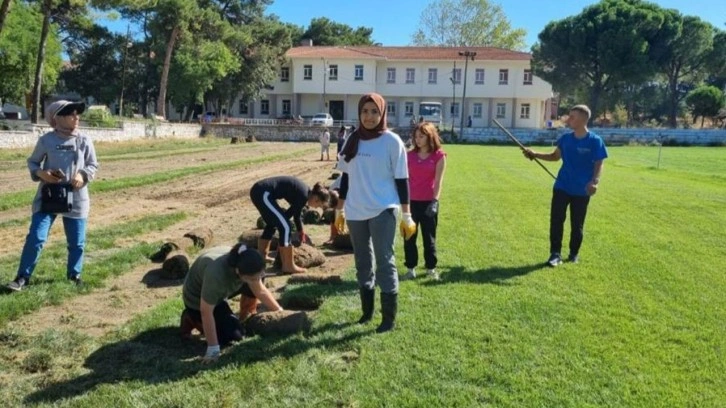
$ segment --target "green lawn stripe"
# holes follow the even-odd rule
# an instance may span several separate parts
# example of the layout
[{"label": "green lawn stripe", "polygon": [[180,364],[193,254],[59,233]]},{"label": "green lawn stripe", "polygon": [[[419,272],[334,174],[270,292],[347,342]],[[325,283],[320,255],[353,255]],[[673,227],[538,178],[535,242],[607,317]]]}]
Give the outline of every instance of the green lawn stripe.
[{"label": "green lawn stripe", "polygon": [[[117,239],[135,237],[151,231],[161,230],[181,221],[187,217],[187,213],[179,212],[170,214],[148,216],[121,224],[90,231],[87,236],[86,256],[83,277],[87,287],[98,287],[109,276],[116,275],[129,270],[140,263],[147,262],[147,256],[159,245],[146,243],[141,243],[129,248],[116,248]],[[67,250],[64,243],[58,242],[48,246],[44,249],[32,279],[32,288],[10,296],[0,296],[0,326],[21,316],[24,310],[35,310],[45,304],[55,304],[79,291],[71,288],[65,280]],[[20,254],[0,258],[0,271],[16,271]],[[14,277],[14,273],[4,276],[8,281]]]},{"label": "green lawn stripe", "polygon": [[[9,405],[114,406],[402,406],[589,407],[722,406],[726,398],[726,277],[721,266],[726,256],[726,178],[725,148],[663,148],[661,170],[655,170],[657,147],[611,147],[598,194],[590,201],[580,264],[566,264],[554,269],[541,267],[549,252],[548,234],[552,179],[513,147],[446,146],[448,164],[442,191],[437,239],[440,283],[424,278],[400,282],[397,330],[383,335],[373,333],[380,314],[368,325],[357,325],[360,307],[354,273],[346,270],[342,286],[287,285],[283,297],[312,296],[324,299],[308,334],[276,337],[251,337],[226,349],[218,363],[203,366],[197,357],[204,352],[204,340],[179,341],[179,315],[184,305],[179,298],[168,300],[102,338],[84,342],[72,360],[50,355],[51,369],[45,374],[25,372],[12,356],[60,349],[65,339],[50,343],[51,335],[13,347],[13,333],[5,334],[7,346],[0,342],[0,368],[8,372],[0,397]],[[405,272],[402,241],[397,239],[395,248],[398,272]],[[566,253],[570,225],[566,221],[564,247]],[[545,164],[555,172],[560,163]]]}]

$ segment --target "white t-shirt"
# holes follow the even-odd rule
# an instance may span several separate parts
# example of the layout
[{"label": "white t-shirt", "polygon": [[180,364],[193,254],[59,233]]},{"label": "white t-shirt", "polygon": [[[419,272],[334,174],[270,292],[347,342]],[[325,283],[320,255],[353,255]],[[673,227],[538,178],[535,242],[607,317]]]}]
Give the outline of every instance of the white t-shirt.
[{"label": "white t-shirt", "polygon": [[340,159],[339,169],[348,174],[349,187],[344,209],[348,220],[358,221],[370,219],[375,217],[388,208],[399,208],[400,201],[394,180],[408,178],[407,153],[403,143],[398,135],[388,130],[379,137],[371,140],[360,140],[357,155],[349,162]]}]

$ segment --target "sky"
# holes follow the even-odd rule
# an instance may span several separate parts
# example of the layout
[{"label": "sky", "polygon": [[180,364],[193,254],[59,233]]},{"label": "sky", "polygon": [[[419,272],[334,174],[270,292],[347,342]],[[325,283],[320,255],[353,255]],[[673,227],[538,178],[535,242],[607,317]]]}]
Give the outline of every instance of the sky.
[{"label": "sky", "polygon": [[[422,4],[428,4],[431,0],[276,0],[267,10],[268,14],[275,14],[283,21],[306,27],[312,18],[323,17],[355,27],[364,26],[373,28],[373,40],[387,46],[400,45],[410,45],[411,37],[418,25]],[[537,40],[537,36],[549,21],[562,19],[579,13],[587,6],[599,2],[592,0],[492,0],[501,6],[513,28],[523,28],[527,31],[526,42],[527,51]],[[722,29],[726,29],[726,0],[649,0],[665,8],[675,8],[685,15],[694,15]],[[112,31],[125,33],[127,24],[123,21],[105,22]]]}]

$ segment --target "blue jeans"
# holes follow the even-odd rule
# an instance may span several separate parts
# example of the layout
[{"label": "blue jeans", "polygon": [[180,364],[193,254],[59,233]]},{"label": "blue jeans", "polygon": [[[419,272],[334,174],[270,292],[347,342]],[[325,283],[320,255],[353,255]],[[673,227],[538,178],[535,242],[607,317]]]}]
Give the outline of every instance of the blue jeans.
[{"label": "blue jeans", "polygon": [[[37,212],[32,215],[30,228],[23,249],[17,274],[17,277],[29,280],[37,264],[44,245],[47,240],[50,228],[55,220],[57,215],[43,212]],[[67,278],[69,279],[80,275],[82,271],[84,253],[87,219],[80,219],[62,217],[67,243],[68,252],[67,269]]]}]

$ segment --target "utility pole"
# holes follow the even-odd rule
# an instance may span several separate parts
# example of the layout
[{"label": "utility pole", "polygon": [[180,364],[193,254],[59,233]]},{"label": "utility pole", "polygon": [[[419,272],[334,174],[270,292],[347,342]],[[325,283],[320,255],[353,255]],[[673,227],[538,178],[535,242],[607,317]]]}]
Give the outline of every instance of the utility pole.
[{"label": "utility pole", "polygon": [[324,58],[320,58],[323,62],[323,95],[322,106],[321,111],[325,112],[329,112],[326,108],[326,82],[328,73],[327,70],[327,64]]},{"label": "utility pole", "polygon": [[124,92],[125,88],[125,79],[127,62],[127,58],[128,50],[132,45],[129,39],[130,35],[130,23],[127,28],[126,40],[124,44],[123,56],[122,69],[122,84],[120,97],[119,102],[119,116],[123,117],[124,113],[123,112]]},{"label": "utility pole", "polygon": [[472,51],[467,50],[457,53],[461,56],[465,57],[465,67],[463,85],[462,101],[461,106],[462,104],[460,111],[461,115],[460,126],[460,137],[463,137],[464,120],[465,112],[465,104],[466,86],[467,80],[468,62],[470,58],[473,61],[477,53]]}]

